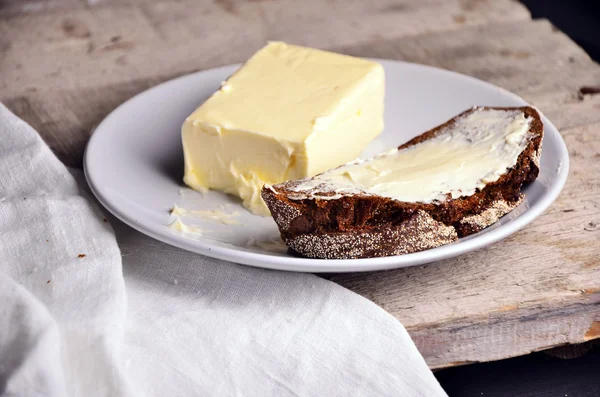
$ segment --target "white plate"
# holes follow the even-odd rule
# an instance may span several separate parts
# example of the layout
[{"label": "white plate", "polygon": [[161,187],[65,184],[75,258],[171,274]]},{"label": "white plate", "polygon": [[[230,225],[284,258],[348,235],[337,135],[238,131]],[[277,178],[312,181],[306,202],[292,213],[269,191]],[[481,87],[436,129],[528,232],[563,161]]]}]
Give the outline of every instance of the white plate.
[{"label": "white plate", "polygon": [[[569,161],[566,147],[557,129],[544,117],[545,132],[540,174],[537,180],[525,189],[526,201],[518,208],[484,231],[439,248],[401,256],[348,260],[318,260],[290,256],[280,243],[278,231],[272,219],[254,216],[241,207],[237,199],[218,192],[209,192],[203,196],[182,186],[183,162],[180,134],[180,127],[184,119],[215,90],[239,65],[231,65],[188,75],[163,83],[136,96],[118,107],[97,126],[87,147],[84,164],[87,180],[93,192],[103,205],[118,218],[141,232],[172,245],[208,256],[253,266],[293,271],[328,272],[367,271],[416,265],[456,256],[485,246],[502,239],[517,231],[543,212],[557,197],[566,180]],[[502,89],[470,77],[431,67],[395,61],[380,60],[386,71],[385,132],[366,149],[365,155],[370,155],[398,145],[474,105],[501,106],[518,106],[526,104],[524,100]],[[195,216],[185,220],[209,231],[202,237],[193,239],[174,232],[167,226],[173,219],[168,212],[175,203],[187,209],[215,209],[230,213],[237,211],[236,219],[244,225],[225,225]]]}]

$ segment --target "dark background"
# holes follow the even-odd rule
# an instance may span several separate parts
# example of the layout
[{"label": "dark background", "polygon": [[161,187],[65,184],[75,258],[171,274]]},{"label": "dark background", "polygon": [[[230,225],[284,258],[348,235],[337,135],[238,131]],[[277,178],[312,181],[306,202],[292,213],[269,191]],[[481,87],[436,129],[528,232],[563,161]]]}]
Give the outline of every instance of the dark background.
[{"label": "dark background", "polygon": [[595,397],[600,396],[600,344],[596,343],[590,351],[577,358],[571,358],[567,359],[550,356],[543,352],[535,353],[525,356],[512,359],[453,368],[435,372],[436,377],[449,396],[484,397]]},{"label": "dark background", "polygon": [[[569,349],[562,353],[555,351],[553,356],[543,352],[531,354],[527,356],[497,362],[477,364],[443,370],[435,373],[437,378],[450,397],[501,397],[600,397],[600,343],[592,343],[575,350],[591,350],[579,357],[566,359],[555,357],[569,355]],[[553,24],[581,46],[596,62],[600,61],[600,0],[522,0],[532,13],[532,17],[549,19]]]},{"label": "dark background", "polygon": [[520,0],[524,5],[529,8],[533,18],[543,18],[548,19],[558,28],[565,33],[580,46],[596,61],[600,61],[600,0]]}]

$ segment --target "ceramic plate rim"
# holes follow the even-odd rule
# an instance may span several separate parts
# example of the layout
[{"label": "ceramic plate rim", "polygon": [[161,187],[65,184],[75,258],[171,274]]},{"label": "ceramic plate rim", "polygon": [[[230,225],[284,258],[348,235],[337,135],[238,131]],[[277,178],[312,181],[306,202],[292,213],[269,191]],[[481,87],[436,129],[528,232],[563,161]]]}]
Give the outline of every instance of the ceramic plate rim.
[{"label": "ceramic plate rim", "polygon": [[[559,195],[566,182],[569,166],[569,158],[566,145],[557,128],[542,114],[546,134],[552,133],[558,145],[557,149],[562,166],[553,184],[549,187],[548,192],[516,218],[504,225],[468,240],[414,253],[395,256],[355,259],[313,259],[288,256],[277,256],[253,252],[242,251],[232,247],[225,247],[211,244],[201,240],[190,240],[170,233],[166,230],[159,233],[125,214],[107,198],[94,182],[89,170],[89,151],[98,137],[95,131],[101,128],[116,112],[141,96],[179,80],[188,78],[193,75],[238,67],[241,64],[232,64],[194,72],[161,83],[139,93],[124,102],[114,109],[93,129],[84,154],[84,173],[90,189],[103,207],[121,221],[142,233],[167,244],[210,257],[256,267],[289,271],[310,272],[348,272],[386,270],[418,265],[459,256],[497,242],[520,230],[544,212]],[[478,84],[502,91],[503,95],[512,97],[515,101],[527,104],[521,97],[492,84],[464,74],[431,66],[401,61],[371,58],[375,61],[380,62],[401,64],[405,67],[428,69],[432,72],[446,74],[454,78],[470,80]]]}]

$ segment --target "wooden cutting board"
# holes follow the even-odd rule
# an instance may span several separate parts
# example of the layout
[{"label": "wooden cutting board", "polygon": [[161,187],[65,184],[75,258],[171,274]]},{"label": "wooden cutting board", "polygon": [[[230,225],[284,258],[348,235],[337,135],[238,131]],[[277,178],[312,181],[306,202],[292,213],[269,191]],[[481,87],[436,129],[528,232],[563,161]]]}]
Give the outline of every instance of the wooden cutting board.
[{"label": "wooden cutting board", "polygon": [[515,92],[542,110],[562,132],[571,156],[570,177],[562,194],[547,212],[522,231],[490,247],[457,258],[417,267],[381,272],[334,275],[328,278],[376,302],[404,324],[432,369],[506,358],[565,344],[579,343],[600,337],[600,93],[600,68],[575,43],[545,20],[531,20],[528,10],[512,0],[370,0],[303,0],[217,0],[213,1],[173,0],[9,0],[0,4],[0,100],[39,131],[64,163],[80,168],[84,148],[92,128],[120,103],[144,89],[175,76],[210,67],[243,61],[271,38],[362,56],[406,60],[440,67],[468,74]]}]

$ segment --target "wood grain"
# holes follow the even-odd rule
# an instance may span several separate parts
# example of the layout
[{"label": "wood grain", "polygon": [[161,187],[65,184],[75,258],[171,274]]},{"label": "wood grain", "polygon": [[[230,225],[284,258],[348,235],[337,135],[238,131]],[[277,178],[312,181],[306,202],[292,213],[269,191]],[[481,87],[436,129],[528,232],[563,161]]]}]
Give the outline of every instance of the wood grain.
[{"label": "wood grain", "polygon": [[[562,194],[554,205],[530,225],[498,244],[463,256],[429,265],[376,273],[335,275],[332,280],[372,300],[394,315],[404,324],[432,368],[471,362],[495,360],[567,343],[579,343],[600,337],[595,327],[600,318],[600,198],[600,123],[561,131],[571,158],[570,175]],[[456,348],[450,352],[446,350],[449,344]]]},{"label": "wood grain", "polygon": [[427,265],[384,272],[332,275],[330,279],[374,301],[404,323],[432,369],[505,358],[559,345],[600,339],[600,94],[580,95],[581,86],[600,86],[600,67],[567,37],[543,20],[531,21],[525,7],[511,0],[434,0],[316,1],[271,0],[255,1],[229,0],[207,1],[93,0],[5,1],[0,4],[0,100],[39,131],[61,160],[71,166],[80,166],[84,148],[93,127],[121,102],[157,83],[191,71],[244,60],[268,39],[280,39],[355,55],[397,59],[442,67],[478,77],[521,95],[542,110],[563,133],[571,158],[570,176],[562,195],[548,211],[520,232],[488,248],[456,258]]},{"label": "wood grain", "polygon": [[577,47],[567,36],[553,27],[547,20],[538,20],[527,23],[519,21],[467,28],[442,34],[428,34],[396,40],[382,40],[342,49],[348,54],[390,59],[397,59],[426,64],[456,71],[484,80],[516,93],[542,109],[553,108],[569,103],[577,103],[581,101],[579,90],[580,86],[600,82],[600,69],[581,48]]},{"label": "wood grain", "polygon": [[62,10],[71,10],[83,5],[82,0],[0,0],[0,18],[7,18],[27,14],[31,14]]},{"label": "wood grain", "polygon": [[[0,91],[4,97],[38,89],[57,88],[73,90],[122,83],[130,80],[169,76],[224,64],[243,61],[268,40],[277,39],[324,48],[353,44],[383,38],[382,32],[391,37],[409,35],[432,31],[446,31],[472,24],[528,18],[529,14],[523,7],[509,0],[496,0],[493,7],[466,6],[464,1],[416,2],[404,12],[405,7],[386,0],[378,0],[368,7],[364,1],[332,2],[325,3],[314,0],[302,1],[302,8],[293,0],[267,2],[248,2],[238,6],[234,13],[213,2],[150,2],[141,6],[123,5],[77,8],[70,12],[49,12],[0,20]],[[451,16],[460,11],[469,17],[457,22]]]}]

